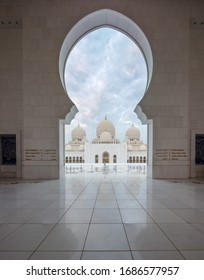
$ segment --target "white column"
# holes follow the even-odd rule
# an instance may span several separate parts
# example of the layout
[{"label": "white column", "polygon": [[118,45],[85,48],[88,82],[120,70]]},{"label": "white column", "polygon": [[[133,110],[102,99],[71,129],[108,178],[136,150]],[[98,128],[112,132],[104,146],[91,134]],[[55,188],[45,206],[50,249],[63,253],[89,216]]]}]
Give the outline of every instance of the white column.
[{"label": "white column", "polygon": [[64,166],[65,164],[65,127],[64,120],[59,120],[59,161],[60,167]]}]

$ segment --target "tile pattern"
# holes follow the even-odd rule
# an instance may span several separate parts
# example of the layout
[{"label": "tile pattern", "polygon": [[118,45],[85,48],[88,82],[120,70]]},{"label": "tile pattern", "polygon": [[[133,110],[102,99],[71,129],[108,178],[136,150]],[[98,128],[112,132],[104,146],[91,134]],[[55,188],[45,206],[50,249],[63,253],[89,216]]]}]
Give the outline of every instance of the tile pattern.
[{"label": "tile pattern", "polygon": [[151,180],[140,174],[135,175],[130,173],[107,173],[92,173],[70,174],[59,180],[38,182],[34,184],[31,182],[14,184],[0,184],[0,259],[82,259],[86,260],[91,259],[165,259],[204,259],[204,182],[198,185],[188,180],[175,183],[170,181],[160,180]]}]

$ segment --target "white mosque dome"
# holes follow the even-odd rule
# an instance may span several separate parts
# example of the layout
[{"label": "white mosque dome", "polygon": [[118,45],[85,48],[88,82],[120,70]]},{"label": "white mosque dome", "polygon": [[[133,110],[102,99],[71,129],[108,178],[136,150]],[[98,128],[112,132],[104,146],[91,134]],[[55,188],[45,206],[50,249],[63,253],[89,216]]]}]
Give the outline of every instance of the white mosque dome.
[{"label": "white mosque dome", "polygon": [[140,132],[138,128],[134,126],[134,124],[132,124],[132,126],[127,130],[126,135],[128,138],[129,139],[140,140]]},{"label": "white mosque dome", "polygon": [[105,131],[101,133],[100,138],[100,142],[105,143],[109,143],[113,142],[113,139],[110,133],[106,131]]},{"label": "white mosque dome", "polygon": [[73,129],[71,135],[72,135],[72,139],[73,141],[76,140],[82,140],[86,135],[86,133],[84,129],[78,124],[78,126]]},{"label": "white mosque dome", "polygon": [[71,150],[72,148],[73,147],[69,144],[68,143],[65,147],[65,150]]},{"label": "white mosque dome", "polygon": [[113,139],[115,136],[115,128],[112,122],[108,120],[107,119],[106,117],[105,119],[101,121],[98,125],[96,130],[97,138],[99,138],[103,132],[108,132],[112,137]]}]

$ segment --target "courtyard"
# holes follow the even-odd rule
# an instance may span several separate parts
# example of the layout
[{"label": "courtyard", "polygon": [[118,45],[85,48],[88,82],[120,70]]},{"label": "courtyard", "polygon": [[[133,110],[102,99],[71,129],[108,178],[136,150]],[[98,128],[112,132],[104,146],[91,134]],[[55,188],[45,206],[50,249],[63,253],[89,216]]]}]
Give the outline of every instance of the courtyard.
[{"label": "courtyard", "polygon": [[31,180],[1,179],[0,184],[0,259],[29,259],[38,260],[47,259],[98,260],[119,259],[123,260],[134,259],[144,260],[149,259],[173,260],[186,259],[204,259],[204,183],[203,179],[175,180],[155,180],[147,178],[145,174],[141,173],[134,169],[126,171],[122,169],[115,170],[106,168],[98,170],[84,169],[66,173],[58,180]]}]

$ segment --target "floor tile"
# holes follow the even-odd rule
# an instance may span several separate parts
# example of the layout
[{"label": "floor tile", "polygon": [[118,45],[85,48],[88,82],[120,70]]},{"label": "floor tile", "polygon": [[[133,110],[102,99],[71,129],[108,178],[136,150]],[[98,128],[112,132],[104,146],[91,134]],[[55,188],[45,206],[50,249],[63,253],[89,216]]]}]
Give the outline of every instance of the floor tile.
[{"label": "floor tile", "polygon": [[119,224],[91,224],[85,245],[85,249],[83,250],[95,250],[97,251],[102,250],[129,250],[129,248],[123,225]]},{"label": "floor tile", "polygon": [[135,197],[131,194],[116,194],[116,199],[119,200],[135,200]]},{"label": "floor tile", "polygon": [[49,209],[44,210],[41,210],[30,219],[26,222],[29,223],[35,223],[52,224],[57,223],[62,217],[64,214],[66,210],[58,209]]},{"label": "floor tile", "polygon": [[49,252],[40,252],[36,251],[30,258],[30,260],[80,260],[82,253],[83,252],[73,251],[63,252],[59,251]]},{"label": "floor tile", "polygon": [[198,250],[196,251],[181,251],[181,252],[186,259],[189,260],[204,260],[204,250]]},{"label": "floor tile", "polygon": [[200,208],[204,209],[204,201],[202,201],[198,199],[193,199],[186,201],[186,205],[187,204],[190,206],[188,207],[199,209]]},{"label": "floor tile", "polygon": [[204,249],[204,234],[202,233],[197,229],[191,225],[189,224],[160,224],[161,229],[163,230],[168,237],[179,250],[200,250]]},{"label": "floor tile", "polygon": [[0,217],[2,217],[8,214],[12,211],[14,210],[11,209],[0,209]]},{"label": "floor tile", "polygon": [[132,260],[132,256],[130,251],[84,251],[82,256],[82,260]]},{"label": "floor tile", "polygon": [[95,209],[93,213],[93,214],[92,218],[91,223],[122,223],[121,217],[118,209]]},{"label": "floor tile", "polygon": [[71,207],[71,209],[93,209],[95,204],[95,200],[77,200]]},{"label": "floor tile", "polygon": [[[62,199],[63,199],[67,201],[71,200],[75,201],[73,200],[77,199],[78,195],[76,194],[68,193],[64,192],[66,193],[64,194],[59,198]],[[58,198],[57,200],[59,200]]]},{"label": "floor tile", "polygon": [[0,224],[0,240],[2,239],[12,232],[20,226],[22,225],[19,224]]},{"label": "floor tile", "polygon": [[120,210],[123,222],[124,223],[153,223],[153,221],[149,215],[143,209],[139,209],[133,208],[135,209],[122,209]]},{"label": "floor tile", "polygon": [[152,200],[151,196],[150,195],[146,193],[142,193],[142,194],[137,192],[131,191],[135,198],[136,199],[139,201],[140,200],[146,200],[151,199]]},{"label": "floor tile", "polygon": [[173,208],[188,208],[189,206],[185,203],[181,201],[174,199],[164,199],[159,201],[168,208],[172,209]]},{"label": "floor tile", "polygon": [[3,251],[31,251],[36,249],[37,247],[43,240],[50,231],[52,229],[53,225],[33,224],[24,224],[9,235],[7,237],[0,241],[0,250]]},{"label": "floor tile", "polygon": [[166,206],[157,200],[151,199],[138,199],[138,201],[142,206],[142,207],[146,209],[151,208],[149,209],[153,208],[151,209],[158,208],[166,208]]},{"label": "floor tile", "polygon": [[50,203],[44,208],[46,209],[67,209],[73,204],[74,200],[66,200],[60,199],[62,200],[57,200]]},{"label": "floor tile", "polygon": [[41,195],[39,194],[35,196],[37,200],[46,200],[51,201],[55,200],[60,199],[60,195],[47,194],[43,194]]},{"label": "floor tile", "polygon": [[20,207],[20,209],[24,209],[39,210],[44,209],[54,200],[33,200]]},{"label": "floor tile", "polygon": [[28,257],[30,257],[32,253],[30,250],[30,252],[12,251],[14,252],[10,251],[9,252],[7,251],[0,251],[0,260],[26,260],[30,258]]},{"label": "floor tile", "polygon": [[[155,191],[155,192],[151,194],[151,199],[162,201],[162,200],[169,199],[169,195],[167,194],[162,193],[162,191]],[[149,195],[150,197],[150,194]]]},{"label": "floor tile", "polygon": [[193,223],[204,223],[204,213],[202,213],[196,209],[172,209],[175,213],[188,222]]},{"label": "floor tile", "polygon": [[27,204],[30,201],[28,200],[22,200],[18,199],[8,200],[4,199],[6,200],[1,200],[0,205],[0,209],[18,209],[23,206]]},{"label": "floor tile", "polygon": [[173,245],[159,228],[159,227],[154,224],[126,224],[125,227],[130,245],[132,251],[133,250],[166,250],[174,250],[176,249]]},{"label": "floor tile", "polygon": [[91,219],[91,217],[93,210],[91,209],[70,209],[62,218],[59,222],[60,223],[89,223]]},{"label": "floor tile", "polygon": [[86,199],[91,200],[95,200],[97,196],[97,194],[89,193],[83,193],[85,194],[81,194],[78,198],[80,200],[88,200]]},{"label": "floor tile", "polygon": [[198,229],[203,233],[204,233],[204,224],[196,223],[192,223],[192,225]]},{"label": "floor tile", "polygon": [[0,223],[24,223],[26,222],[33,216],[37,213],[38,213],[38,210],[13,210],[8,214],[0,218]]},{"label": "floor tile", "polygon": [[44,241],[38,249],[38,251],[69,251],[82,250],[84,245],[85,239],[87,234],[88,226],[87,224],[58,224],[52,231]]},{"label": "floor tile", "polygon": [[98,194],[97,199],[100,200],[112,200],[116,199],[115,194]]},{"label": "floor tile", "polygon": [[185,223],[186,221],[177,215],[172,211],[169,209],[146,209],[146,210],[148,213],[156,223]]},{"label": "floor tile", "polygon": [[95,208],[100,209],[104,209],[108,208],[112,209],[114,208],[118,208],[118,206],[116,200],[97,200],[95,206]]},{"label": "floor tile", "polygon": [[181,260],[185,258],[177,251],[132,251],[133,257],[136,260]]},{"label": "floor tile", "polygon": [[140,204],[135,200],[126,200],[128,199],[122,200],[123,199],[119,200],[118,201],[118,206],[120,209],[127,208],[142,208]]}]

